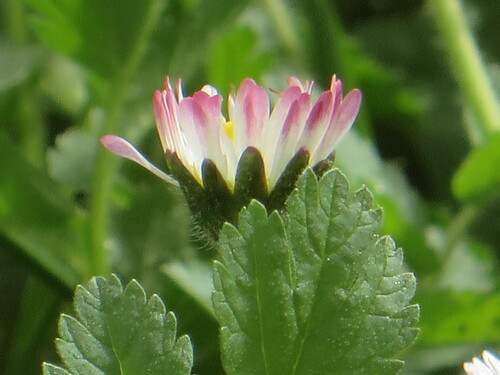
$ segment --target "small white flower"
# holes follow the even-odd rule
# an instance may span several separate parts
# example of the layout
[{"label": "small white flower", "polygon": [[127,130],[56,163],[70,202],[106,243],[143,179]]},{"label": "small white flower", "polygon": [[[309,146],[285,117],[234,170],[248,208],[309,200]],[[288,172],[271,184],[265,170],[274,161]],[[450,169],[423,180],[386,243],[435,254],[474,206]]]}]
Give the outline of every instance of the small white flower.
[{"label": "small white flower", "polygon": [[494,355],[490,352],[486,350],[482,352],[482,361],[479,357],[474,357],[471,362],[464,363],[463,367],[465,371],[468,375],[500,375],[500,360]]},{"label": "small white flower", "polygon": [[[311,102],[313,82],[302,83],[295,77],[288,78],[288,87],[280,95],[275,107],[271,111],[267,91],[250,79],[244,79],[236,92],[231,93],[228,99],[228,115],[226,119],[221,110],[222,98],[214,87],[207,85],[190,96],[184,97],[180,81],[172,88],[168,78],[165,81],[164,90],[154,92],[154,109],[158,133],[164,153],[170,152],[175,154],[190,174],[203,186],[202,169],[204,161],[208,159],[214,163],[230,190],[234,189],[238,163],[245,150],[252,147],[258,150],[262,157],[268,192],[272,190],[289,162],[298,151],[307,150],[309,157],[308,165],[312,166],[328,157],[337,143],[348,130],[356,118],[361,103],[361,92],[355,88],[343,97],[341,81],[332,76],[330,88],[322,93],[315,103]],[[101,139],[104,146],[113,152],[136,162],[170,183],[172,179],[152,165],[129,143],[120,137],[108,135]]]}]

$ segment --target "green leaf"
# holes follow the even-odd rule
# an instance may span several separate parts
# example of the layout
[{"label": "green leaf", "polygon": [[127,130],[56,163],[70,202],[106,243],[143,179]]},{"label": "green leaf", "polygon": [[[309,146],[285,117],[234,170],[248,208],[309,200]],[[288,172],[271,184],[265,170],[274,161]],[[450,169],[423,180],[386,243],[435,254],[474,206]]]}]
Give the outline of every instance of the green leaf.
[{"label": "green leaf", "polygon": [[456,173],[453,179],[452,184],[453,191],[456,197],[462,201],[483,202],[494,196],[498,196],[498,186],[500,183],[500,170],[498,166],[500,163],[500,133],[489,138],[485,144],[475,149],[469,154]]},{"label": "green leaf", "polygon": [[489,342],[493,343],[497,342],[500,335],[500,308],[500,292],[486,293],[458,292],[450,290],[434,290],[418,293],[418,300],[422,307],[422,318],[420,322],[421,334],[418,342],[419,346],[424,346],[463,343],[477,343],[481,344]]},{"label": "green leaf", "polygon": [[[43,279],[32,275],[27,278],[22,291],[19,305],[17,310],[17,314],[11,312],[16,318],[15,324],[10,324],[9,329],[12,338],[9,347],[9,356],[4,363],[3,374],[28,374],[39,373],[40,361],[40,347],[50,348],[53,341],[55,323],[55,319],[61,298],[52,285]],[[36,314],[32,313],[36,310]]]},{"label": "green leaf", "polygon": [[365,184],[375,196],[378,203],[384,208],[383,233],[390,233],[395,240],[405,248],[405,259],[407,263],[416,274],[421,277],[436,272],[439,266],[438,258],[435,251],[427,242],[424,223],[426,219],[425,209],[422,200],[406,179],[401,169],[382,160],[374,145],[367,139],[358,135],[354,132],[349,132],[338,145],[335,160],[335,165],[343,170],[353,185]]},{"label": "green leaf", "polygon": [[98,277],[92,278],[88,284],[77,286],[74,298],[76,318],[62,313],[59,322],[59,337],[56,341],[56,347],[67,370],[48,364],[44,364],[44,374],[104,374],[108,375],[119,374],[190,374],[193,359],[191,343],[187,335],[176,339],[177,320],[172,312],[166,313],[165,306],[156,294],[147,299],[143,288],[133,279],[123,291],[121,282],[113,275],[108,279]]},{"label": "green leaf", "polygon": [[12,143],[0,136],[0,204],[0,233],[16,244],[30,259],[39,265],[62,283],[71,288],[80,280],[85,271],[83,246],[79,240],[83,218],[77,214],[72,202],[57,183],[52,180],[41,170],[32,166]]},{"label": "green leaf", "polygon": [[43,94],[50,98],[52,103],[56,105],[58,109],[73,115],[82,113],[86,108],[89,98],[89,94],[87,78],[84,70],[81,65],[77,64],[63,56],[54,54],[46,66],[40,84]]},{"label": "green leaf", "polygon": [[56,138],[56,146],[48,151],[47,159],[49,171],[52,177],[63,185],[70,187],[72,191],[89,191],[91,187],[90,183],[95,162],[95,155],[97,146],[95,140],[98,137],[76,128],[72,128],[67,131]]},{"label": "green leaf", "polygon": [[378,237],[381,215],[380,209],[372,209],[372,198],[370,192],[364,188],[351,195],[346,178],[336,169],[325,174],[319,181],[311,170],[307,170],[298,181],[297,188],[287,202],[287,214],[283,220],[277,212],[267,215],[265,207],[255,201],[240,213],[238,228],[228,224],[223,227],[220,238],[221,262],[215,262],[215,291],[213,297],[214,309],[221,326],[221,344],[224,368],[228,374],[395,374],[403,364],[393,356],[413,341],[417,330],[412,327],[418,319],[418,306],[409,304],[415,290],[415,279],[403,266],[402,252],[389,237]]},{"label": "green leaf", "polygon": [[493,291],[496,287],[496,281],[495,277],[498,273],[495,269],[495,260],[493,249],[484,243],[474,241],[470,239],[459,241],[455,246],[447,255],[440,272],[438,284],[434,283],[432,290],[441,289],[459,291],[472,291],[484,293]]},{"label": "green leaf", "polygon": [[199,304],[199,306],[203,308],[208,315],[213,316],[213,310],[210,301],[210,297],[212,293],[213,289],[211,274],[209,263],[199,260],[187,263],[178,261],[176,261],[166,264],[162,268],[162,272],[189,296]]},{"label": "green leaf", "polygon": [[41,48],[32,46],[33,47],[25,47],[13,46],[4,42],[0,42],[0,93],[8,89],[21,83],[39,66],[41,61],[43,61],[42,57]]},{"label": "green leaf", "polygon": [[243,11],[250,5],[250,0],[219,0],[216,7],[213,1],[209,0],[201,0],[193,2],[193,6],[187,11],[181,13],[178,22],[170,31],[177,37],[169,53],[169,74],[178,77],[187,77],[199,74],[200,64],[207,59],[209,49],[212,39],[228,27],[235,24]]},{"label": "green leaf", "polygon": [[124,61],[127,61],[136,42],[141,36],[142,25],[149,16],[150,9],[153,5],[156,11],[161,12],[162,3],[155,0],[138,1],[134,0],[121,0],[119,8],[114,1],[82,0],[28,0],[28,2],[36,12],[32,20],[32,24],[36,32],[45,44],[58,52],[71,57],[89,67],[91,71],[100,75],[105,78],[113,77],[123,69]]}]

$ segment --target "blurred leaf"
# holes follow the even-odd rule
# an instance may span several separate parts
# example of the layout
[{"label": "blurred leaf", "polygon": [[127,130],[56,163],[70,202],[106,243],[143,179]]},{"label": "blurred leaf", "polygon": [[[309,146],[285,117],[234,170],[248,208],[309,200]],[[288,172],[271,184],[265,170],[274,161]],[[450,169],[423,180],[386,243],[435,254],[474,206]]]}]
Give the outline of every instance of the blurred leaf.
[{"label": "blurred leaf", "polygon": [[490,248],[483,244],[470,241],[462,241],[456,245],[449,257],[445,261],[444,266],[440,273],[440,280],[438,286],[444,289],[451,289],[458,292],[471,291],[484,293],[493,291],[496,283],[495,276],[496,276],[494,259]]},{"label": "blurred leaf", "polygon": [[41,80],[40,84],[43,91],[50,96],[53,102],[58,105],[58,110],[63,110],[71,114],[79,114],[83,109],[89,98],[89,94],[87,86],[87,80],[83,68],[68,59],[58,55],[54,55],[47,65]]},{"label": "blurred leaf", "polygon": [[480,344],[469,344],[471,343],[457,344],[455,343],[451,345],[431,345],[427,347],[420,347],[414,346],[415,349],[405,357],[406,365],[401,375],[422,375],[446,373],[449,374],[456,374],[461,373],[464,361],[470,361],[472,353],[479,353],[484,350],[484,346]]},{"label": "blurred leaf", "polygon": [[257,36],[251,28],[247,27],[241,27],[239,28],[234,28],[217,40],[213,45],[210,52],[210,57],[208,61],[208,80],[211,85],[220,89],[225,97],[231,85],[236,86],[245,78],[249,77],[258,80],[271,64],[271,55],[259,50],[257,43]]},{"label": "blurred leaf", "polygon": [[177,261],[169,263],[162,267],[162,271],[185,292],[198,302],[198,304],[206,310],[208,314],[212,315],[213,311],[210,298],[213,291],[212,272],[212,268],[206,262],[198,261],[193,261],[189,263],[182,263]]},{"label": "blurred leaf", "polygon": [[463,201],[480,202],[484,202],[500,193],[498,189],[500,182],[500,170],[498,166],[500,163],[500,134],[495,134],[489,138],[485,144],[478,147],[471,151],[456,173],[452,183],[453,191],[456,197]]},{"label": "blurred leaf", "polygon": [[367,185],[376,197],[377,201],[384,210],[383,233],[389,233],[405,250],[405,258],[411,269],[421,276],[435,272],[439,265],[435,251],[430,247],[425,238],[425,209],[424,204],[413,188],[409,184],[401,170],[395,165],[382,161],[374,145],[366,139],[353,132],[349,132],[342,140],[337,147],[335,164],[344,170],[352,185]]},{"label": "blurred leaf", "polygon": [[500,308],[500,293],[476,294],[470,292],[436,291],[422,291],[417,298],[421,306],[422,314],[420,324],[421,332],[418,343],[420,345],[450,344],[464,342],[497,342],[500,335]]},{"label": "blurred leaf", "polygon": [[[158,281],[160,268],[167,263],[179,259],[189,259],[193,252],[188,242],[189,226],[189,217],[186,209],[183,205],[182,196],[162,181],[156,180],[154,176],[147,175],[146,179],[139,183],[133,184],[122,181],[121,186],[117,186],[114,197],[119,205],[112,210],[109,237],[109,251],[114,269],[125,275],[138,278],[147,288],[159,288]],[[125,165],[143,177],[147,172],[139,169],[134,165]]]},{"label": "blurred leaf", "polygon": [[192,77],[197,74],[201,64],[205,61],[210,44],[211,38],[222,32],[226,26],[233,24],[235,20],[250,2],[249,0],[218,0],[216,7],[212,0],[200,0],[180,17],[174,30],[177,37],[173,46],[170,50],[169,59],[170,65],[168,70],[169,74],[179,77]]},{"label": "blurred leaf", "polygon": [[38,67],[42,59],[42,50],[37,46],[33,46],[29,47],[25,46],[21,47],[12,45],[4,42],[0,42],[0,93],[22,82],[32,73],[34,68]]},{"label": "blurred leaf", "polygon": [[44,363],[44,374],[105,374],[109,375],[128,374],[190,374],[193,356],[191,344],[187,335],[176,339],[176,318],[172,312],[166,313],[165,306],[157,295],[153,295],[150,299],[146,299],[145,290],[133,279],[124,290],[116,276],[112,275],[108,280],[97,276],[84,286],[78,285],[75,292],[74,301],[76,317],[62,314],[59,321],[59,336],[55,344],[68,371],[53,365]]},{"label": "blurred leaf", "polygon": [[67,286],[73,287],[84,272],[84,254],[81,250],[81,244],[79,240],[81,219],[74,209],[72,203],[57,184],[41,171],[26,162],[15,146],[4,138],[0,137],[0,195],[0,231],[20,248],[30,259],[38,264],[58,280]]},{"label": "blurred leaf", "polygon": [[[33,276],[28,276],[23,291],[15,325],[11,327],[12,333],[12,345],[10,349],[10,354],[4,374],[10,375],[38,373],[41,360],[39,351],[44,345],[47,334],[51,334],[50,343],[53,339],[53,335],[51,327],[54,322],[59,304],[60,297],[57,292],[51,285],[41,278]],[[32,313],[36,310],[36,314]]]},{"label": "blurred leaf", "polygon": [[329,171],[318,182],[312,170],[307,170],[298,181],[297,190],[289,197],[284,224],[277,211],[268,216],[265,208],[255,200],[240,214],[238,228],[228,224],[223,227],[220,240],[222,261],[215,263],[215,277],[214,309],[221,326],[221,337],[224,367],[228,374],[253,373],[281,374],[286,373],[313,374],[385,374],[396,373],[403,364],[393,356],[411,343],[416,335],[416,329],[412,327],[418,319],[418,307],[409,304],[415,289],[415,280],[412,274],[405,272],[402,262],[402,249],[397,249],[389,237],[379,238],[381,211],[372,207],[372,196],[365,188],[352,195],[349,191],[347,180],[338,170]]},{"label": "blurred leaf", "polygon": [[[169,269],[165,270],[168,266],[162,267],[165,277],[159,279],[159,286],[162,291],[162,297],[169,302],[169,307],[181,317],[178,330],[181,333],[188,333],[196,352],[193,369],[193,373],[207,375],[220,375],[224,373],[222,368],[218,338],[219,332],[219,326],[213,314],[212,307],[202,305],[207,302],[200,302],[200,296],[203,300],[207,297],[199,292],[210,289],[210,296],[213,291],[212,276],[205,278],[206,274],[205,264],[201,265],[193,265],[194,260],[190,263],[182,264],[183,271],[179,270],[179,262],[175,270]],[[199,283],[205,281],[203,288]],[[196,272],[201,269],[201,274]],[[192,278],[193,282],[189,283]],[[178,275],[182,272],[182,276]]]},{"label": "blurred leaf", "polygon": [[56,146],[48,151],[48,166],[49,172],[54,179],[63,185],[67,186],[75,192],[84,191],[89,191],[94,165],[94,161],[97,144],[96,143],[96,136],[88,134],[82,130],[73,128],[56,137]]},{"label": "blurred leaf", "polygon": [[375,61],[379,72],[366,64],[357,67],[362,84],[361,88],[364,94],[364,105],[368,106],[379,152],[385,157],[397,160],[406,171],[412,184],[418,188],[424,195],[437,199],[449,199],[451,194],[448,188],[452,175],[469,147],[468,138],[463,120],[463,109],[460,102],[458,88],[443,52],[437,42],[435,26],[426,13],[418,10],[411,12],[386,14],[382,17],[366,17],[351,26],[352,32],[363,51]]},{"label": "blurred leaf", "polygon": [[33,25],[37,33],[44,43],[58,52],[76,59],[95,73],[106,79],[115,78],[117,73],[122,71],[125,63],[133,53],[132,49],[140,37],[143,24],[151,12],[151,7],[155,7],[155,12],[161,12],[162,2],[155,0],[138,1],[134,0],[122,0],[118,7],[116,2],[110,1],[88,0],[26,0],[38,12],[33,18]]}]

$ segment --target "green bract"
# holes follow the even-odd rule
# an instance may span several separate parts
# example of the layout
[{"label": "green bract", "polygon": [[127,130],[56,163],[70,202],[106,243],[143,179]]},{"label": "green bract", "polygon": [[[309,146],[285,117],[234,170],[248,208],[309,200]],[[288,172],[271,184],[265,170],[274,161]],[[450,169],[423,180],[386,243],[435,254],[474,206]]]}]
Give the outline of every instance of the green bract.
[{"label": "green bract", "polygon": [[[180,187],[183,191],[196,224],[202,229],[199,233],[204,242],[215,248],[219,233],[224,222],[237,223],[238,215],[241,209],[255,199],[263,203],[269,211],[283,209],[286,199],[292,191],[299,176],[307,165],[309,158],[308,152],[304,150],[299,151],[290,161],[273,189],[269,192],[266,185],[263,162],[260,152],[254,148],[248,148],[243,154],[239,162],[235,182],[234,191],[230,190],[214,164],[210,160],[206,160],[202,167],[204,186],[201,186],[185,168],[175,154],[167,153],[166,157],[170,172],[180,183]],[[331,160],[327,159],[317,164],[317,173],[322,173],[324,168],[331,165]]]}]

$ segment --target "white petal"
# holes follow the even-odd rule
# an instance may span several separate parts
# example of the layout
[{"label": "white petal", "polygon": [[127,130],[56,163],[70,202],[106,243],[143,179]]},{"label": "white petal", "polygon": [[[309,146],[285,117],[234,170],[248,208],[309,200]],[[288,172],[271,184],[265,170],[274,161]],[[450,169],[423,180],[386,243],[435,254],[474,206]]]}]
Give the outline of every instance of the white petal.
[{"label": "white petal", "polygon": [[201,90],[202,91],[206,93],[210,96],[214,96],[218,95],[218,92],[216,88],[210,85],[204,85]]}]

